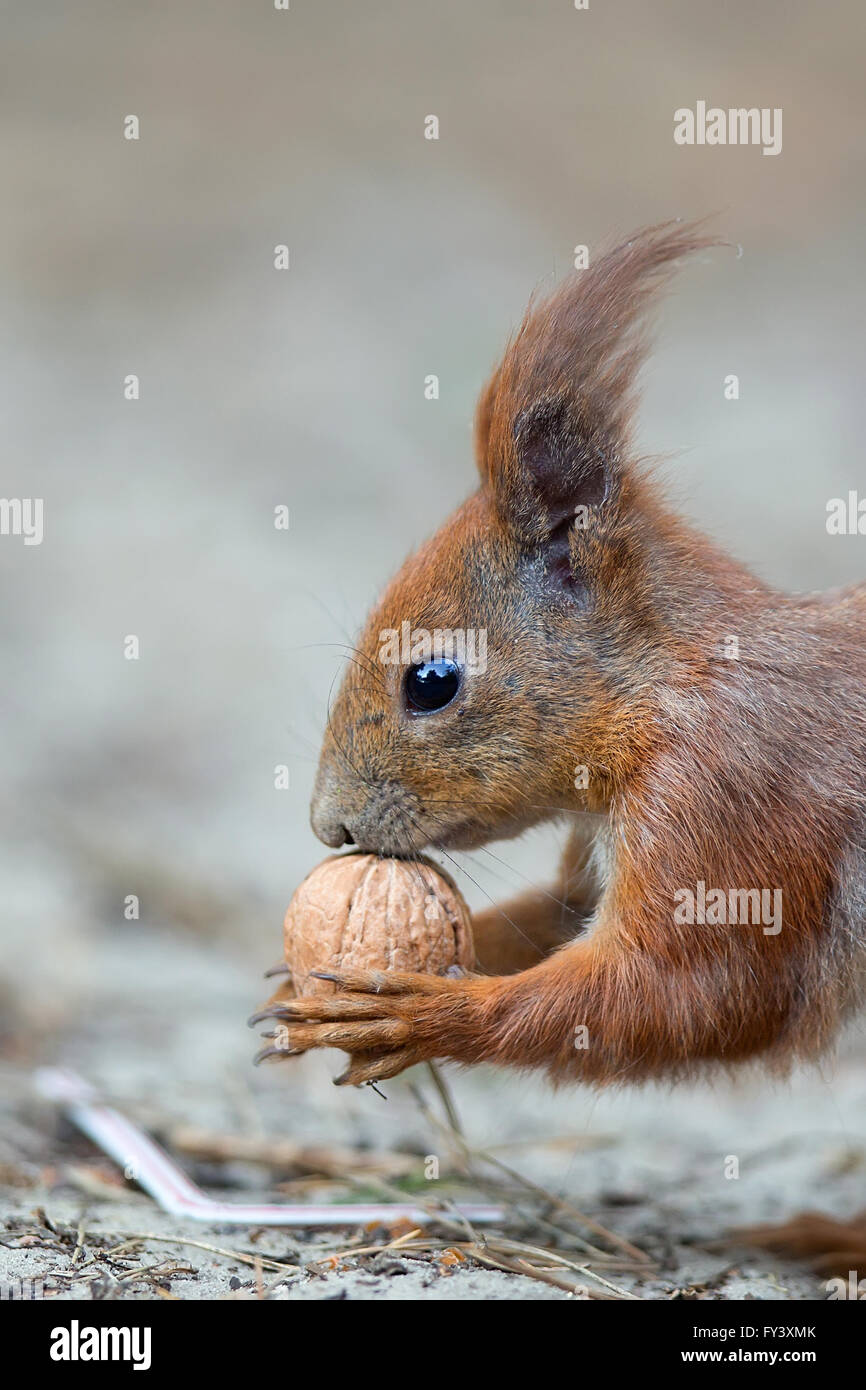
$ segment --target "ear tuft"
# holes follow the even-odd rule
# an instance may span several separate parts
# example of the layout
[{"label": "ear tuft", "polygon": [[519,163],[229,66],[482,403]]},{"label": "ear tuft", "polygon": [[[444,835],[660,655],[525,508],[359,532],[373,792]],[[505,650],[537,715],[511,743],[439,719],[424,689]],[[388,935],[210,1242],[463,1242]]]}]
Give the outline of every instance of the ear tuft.
[{"label": "ear tuft", "polygon": [[580,273],[571,276],[546,299],[531,304],[500,365],[483,392],[476,417],[476,450],[482,479],[503,522],[525,542],[537,545],[561,530],[578,507],[608,507],[615,498],[627,451],[635,382],[647,345],[643,325],[646,308],[681,256],[720,243],[701,234],[696,226],[670,222],[638,233]]}]

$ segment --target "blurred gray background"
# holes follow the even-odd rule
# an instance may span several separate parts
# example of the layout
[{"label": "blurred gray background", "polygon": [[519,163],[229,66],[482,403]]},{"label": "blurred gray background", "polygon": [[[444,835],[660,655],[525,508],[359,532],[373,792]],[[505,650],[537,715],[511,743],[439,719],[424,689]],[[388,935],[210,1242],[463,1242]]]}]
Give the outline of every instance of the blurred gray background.
[{"label": "blurred gray background", "polygon": [[[825,502],[861,484],[864,173],[863,10],[851,3],[595,0],[581,13],[566,0],[405,3],[293,0],[287,14],[263,0],[1,5],[4,495],[45,498],[44,544],[0,538],[3,808],[0,1005],[7,1072],[23,1089],[34,1061],[72,1059],[134,1104],[172,1086],[176,1108],[223,1096],[227,1083],[313,1099],[311,1133],[335,1105],[344,1126],[359,1103],[327,1089],[336,1058],[311,1058],[293,1073],[249,1080],[245,1015],[263,995],[259,971],[279,955],[282,912],[297,882],[323,854],[306,821],[327,692],[370,601],[401,560],[474,487],[470,428],[475,395],[532,291],[568,272],[576,243],[592,247],[654,220],[715,214],[718,232],[743,249],[711,252],[685,270],[657,317],[657,350],[646,372],[640,447],[665,457],[672,492],[686,511],[769,580],[798,590],[840,584],[866,575],[863,538],[826,535]],[[754,147],[684,148],[673,143],[673,110],[698,102],[784,109],[783,152],[773,159]],[[559,838],[539,831],[507,852],[515,872],[466,855],[463,887],[474,906],[552,874]],[[757,1081],[746,1126],[742,1099],[725,1103],[726,1144],[768,1112]],[[604,1116],[648,1114],[646,1099],[603,1100]],[[568,1123],[590,1125],[597,1101],[576,1092]],[[506,1123],[495,1107],[509,1080],[489,1078],[491,1127]],[[842,1125],[835,1094],[814,1124]],[[291,270],[273,269],[275,244],[289,244]],[[812,1118],[826,1090],[803,1079]],[[127,373],[141,377],[140,401],[123,399]],[[274,790],[274,765],[289,765],[291,789]],[[124,920],[125,895],[140,896],[141,920]],[[290,507],[291,530],[274,530],[273,507]],[[441,399],[424,400],[426,374],[439,374]],[[723,379],[739,374],[740,400],[724,400]],[[125,115],[140,117],[140,140],[123,139]],[[140,660],[124,660],[125,635],[140,637]],[[426,115],[439,116],[440,140],[424,140]],[[517,1083],[523,1096],[542,1094],[539,1080]]]}]

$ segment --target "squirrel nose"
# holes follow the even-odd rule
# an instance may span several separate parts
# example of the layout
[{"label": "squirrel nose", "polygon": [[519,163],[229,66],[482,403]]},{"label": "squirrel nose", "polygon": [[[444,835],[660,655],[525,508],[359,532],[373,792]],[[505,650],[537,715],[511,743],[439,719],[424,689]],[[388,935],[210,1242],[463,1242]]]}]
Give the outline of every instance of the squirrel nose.
[{"label": "squirrel nose", "polygon": [[345,823],[346,815],[342,800],[330,787],[326,778],[322,778],[314,791],[310,816],[311,826],[317,837],[328,847],[337,849],[345,845],[355,845],[355,839]]},{"label": "squirrel nose", "polygon": [[331,848],[339,848],[345,845],[354,845],[355,841],[346,826],[337,820],[330,820],[325,817],[319,817],[314,813],[311,819],[312,827],[317,837],[326,845]]}]

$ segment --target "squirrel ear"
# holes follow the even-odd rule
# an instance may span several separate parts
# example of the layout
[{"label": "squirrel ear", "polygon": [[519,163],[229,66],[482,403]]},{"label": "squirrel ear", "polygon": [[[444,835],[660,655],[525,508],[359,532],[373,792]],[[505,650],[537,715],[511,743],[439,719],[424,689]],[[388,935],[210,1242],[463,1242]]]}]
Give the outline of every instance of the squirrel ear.
[{"label": "squirrel ear", "polygon": [[569,400],[553,398],[537,402],[519,413],[513,427],[514,454],[518,483],[510,492],[509,509],[511,526],[525,541],[541,549],[549,576],[567,588],[579,588],[571,539],[576,527],[586,526],[589,515],[611,500],[617,483],[615,458],[579,426]]},{"label": "squirrel ear", "polygon": [[575,514],[580,507],[612,509],[622,482],[636,375],[646,351],[643,314],[680,256],[717,243],[683,223],[668,223],[640,232],[578,274],[570,276],[547,298],[531,305],[481,398],[476,418],[476,450],[482,480],[502,521],[524,544],[554,548],[559,553],[550,559],[557,569],[566,561]]},{"label": "squirrel ear", "polygon": [[556,530],[566,518],[572,521],[579,506],[595,507],[604,502],[611,492],[613,480],[613,459],[606,456],[602,447],[588,438],[573,419],[569,401],[555,398],[536,403],[520,412],[513,426],[514,443],[519,472],[536,500],[544,509],[542,533]]}]

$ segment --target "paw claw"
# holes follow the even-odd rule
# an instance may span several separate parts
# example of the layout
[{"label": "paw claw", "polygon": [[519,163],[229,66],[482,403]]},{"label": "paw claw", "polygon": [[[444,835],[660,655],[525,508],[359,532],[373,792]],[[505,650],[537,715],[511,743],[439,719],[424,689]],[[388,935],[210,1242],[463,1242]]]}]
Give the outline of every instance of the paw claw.
[{"label": "paw claw", "polygon": [[263,1008],[248,1018],[247,1023],[247,1027],[254,1027],[258,1024],[270,1020],[277,1020],[292,1016],[286,1013],[284,1005],[274,1005]]},{"label": "paw claw", "polygon": [[283,1058],[301,1055],[304,1050],[299,1048],[291,1049],[280,1046],[268,1046],[256,1053],[253,1059],[253,1064],[257,1066],[269,1057],[276,1057]]}]

